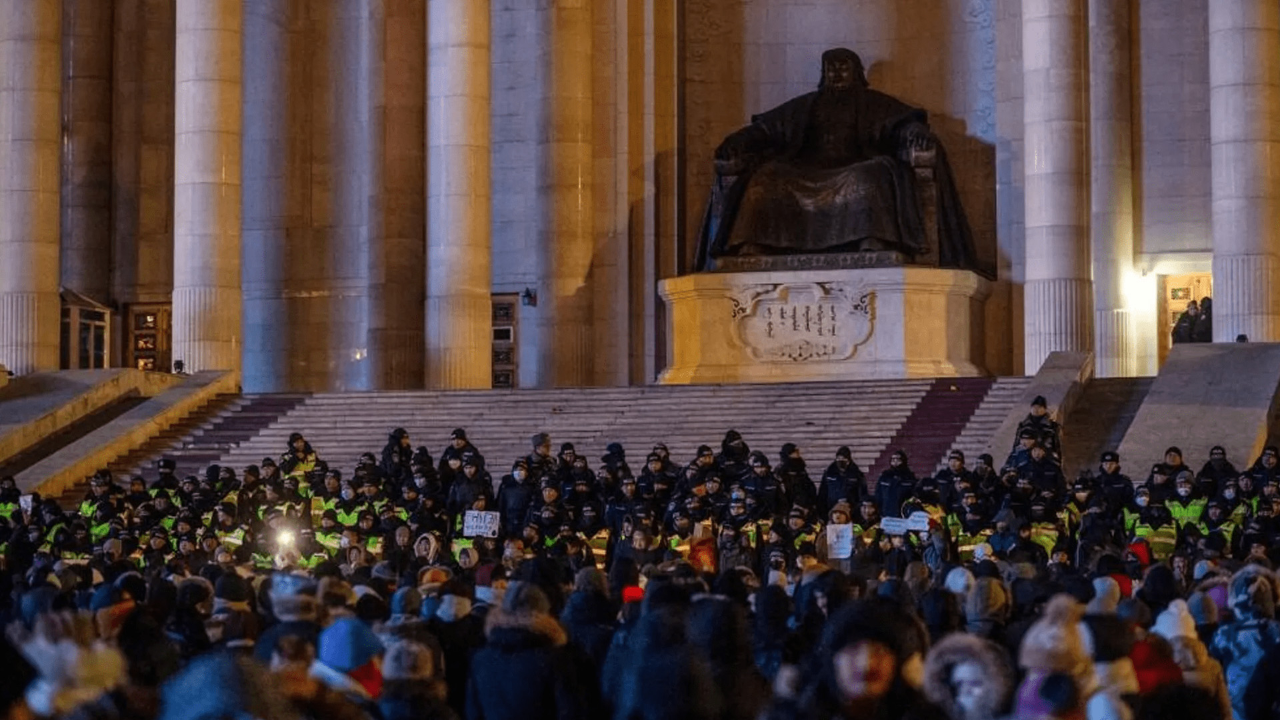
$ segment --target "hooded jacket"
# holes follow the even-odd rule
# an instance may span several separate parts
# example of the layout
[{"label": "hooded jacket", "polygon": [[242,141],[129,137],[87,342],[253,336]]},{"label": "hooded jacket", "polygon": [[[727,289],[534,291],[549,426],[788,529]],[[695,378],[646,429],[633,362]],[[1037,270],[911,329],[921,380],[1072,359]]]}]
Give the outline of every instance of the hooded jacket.
[{"label": "hooded jacket", "polygon": [[[927,698],[942,709],[951,720],[989,720],[999,716],[1013,690],[1014,676],[1002,648],[991,642],[972,635],[954,634],[946,637],[933,647],[925,661],[923,690]],[[981,675],[987,681],[974,714],[966,714],[958,704],[952,678],[953,669],[964,663],[972,663],[981,668]]]},{"label": "hooded jacket", "polygon": [[567,635],[555,618],[548,614],[549,604],[544,596],[528,604],[520,599],[529,592],[521,587],[525,583],[514,583],[508,589],[502,606],[491,611],[486,619],[487,644],[472,659],[466,702],[468,720],[548,720],[595,717],[590,688],[596,683],[595,671],[567,646]]},{"label": "hooded jacket", "polygon": [[1280,624],[1274,618],[1276,597],[1280,595],[1280,585],[1272,572],[1252,564],[1240,570],[1232,578],[1228,589],[1230,606],[1236,616],[1236,620],[1220,627],[1214,636],[1209,654],[1223,666],[1234,720],[1252,720],[1274,716],[1273,708],[1280,699]]}]

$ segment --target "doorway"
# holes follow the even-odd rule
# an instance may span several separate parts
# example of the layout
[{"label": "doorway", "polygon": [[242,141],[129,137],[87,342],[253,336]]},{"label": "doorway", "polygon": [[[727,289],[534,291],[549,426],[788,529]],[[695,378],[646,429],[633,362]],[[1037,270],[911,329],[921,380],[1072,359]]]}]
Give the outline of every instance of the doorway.
[{"label": "doorway", "polygon": [[513,389],[517,387],[518,368],[517,341],[519,296],[515,294],[494,294],[492,298],[492,388],[497,389]]},{"label": "doorway", "polygon": [[1212,296],[1212,276],[1210,272],[1175,275],[1159,275],[1159,298],[1157,310],[1159,325],[1158,359],[1161,367],[1172,347],[1172,331],[1179,318],[1193,300],[1198,303],[1205,298]]}]

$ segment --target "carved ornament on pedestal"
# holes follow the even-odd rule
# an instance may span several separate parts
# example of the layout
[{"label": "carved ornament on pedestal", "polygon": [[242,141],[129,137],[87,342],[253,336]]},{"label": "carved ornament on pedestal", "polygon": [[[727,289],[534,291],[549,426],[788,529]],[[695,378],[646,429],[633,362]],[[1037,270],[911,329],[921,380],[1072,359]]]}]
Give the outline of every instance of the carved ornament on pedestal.
[{"label": "carved ornament on pedestal", "polygon": [[731,331],[734,340],[752,360],[759,362],[799,363],[844,361],[852,358],[871,337],[874,330],[876,292],[859,285],[837,282],[768,283],[746,286],[731,295],[732,315]]}]

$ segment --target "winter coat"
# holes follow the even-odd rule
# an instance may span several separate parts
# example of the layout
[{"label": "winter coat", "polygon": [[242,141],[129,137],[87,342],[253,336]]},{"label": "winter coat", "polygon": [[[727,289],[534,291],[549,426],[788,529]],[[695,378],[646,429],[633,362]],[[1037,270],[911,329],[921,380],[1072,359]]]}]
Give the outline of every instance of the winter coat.
[{"label": "winter coat", "polygon": [[560,619],[570,641],[578,646],[592,661],[596,667],[603,667],[614,633],[614,609],[608,598],[599,592],[579,591],[571,593]]},{"label": "winter coat", "polygon": [[448,704],[460,715],[465,712],[468,680],[474,655],[484,643],[483,626],[477,618],[468,615],[448,622],[437,616],[431,618],[427,624],[428,631],[437,638],[443,651],[445,676],[448,689]]},{"label": "winter coat", "polygon": [[902,517],[902,505],[912,497],[917,480],[911,470],[904,464],[895,468],[891,467],[882,472],[876,484],[874,496],[882,517],[893,518]]},{"label": "winter coat", "polygon": [[1275,603],[1280,585],[1269,571],[1257,566],[1247,566],[1233,576],[1229,586],[1230,604],[1238,619],[1222,625],[1215,634],[1208,652],[1223,666],[1234,720],[1257,720],[1264,717],[1274,717],[1272,709],[1280,695],[1280,686],[1267,680],[1277,675],[1280,668],[1280,622],[1274,621]]},{"label": "winter coat", "polygon": [[965,601],[964,613],[967,623],[967,631],[982,638],[999,642],[1002,638],[1007,624],[1012,612],[1012,595],[1008,587],[1002,582],[994,578],[984,577],[976,580]]},{"label": "winter coat", "polygon": [[1173,658],[1182,670],[1184,682],[1188,685],[1202,689],[1213,695],[1221,704],[1224,718],[1231,716],[1231,706],[1222,666],[1215,660],[1211,658],[1205,645],[1198,639],[1180,637],[1172,639]]},{"label": "winter coat", "polygon": [[821,480],[819,488],[819,511],[825,516],[838,501],[844,500],[853,508],[857,508],[866,492],[866,478],[856,464],[852,462],[842,471],[836,463],[832,462],[827,468]]},{"label": "winter coat", "polygon": [[585,720],[598,717],[598,709],[592,701],[592,689],[597,681],[595,670],[567,645],[567,634],[553,617],[542,613],[508,614],[496,608],[486,620],[487,644],[473,657],[467,693],[466,718],[472,720]]},{"label": "winter coat", "polygon": [[1128,657],[1112,662],[1094,662],[1094,678],[1096,682],[1096,689],[1086,702],[1086,715],[1089,720],[1132,720],[1134,713],[1126,700],[1126,696],[1136,696],[1140,690],[1133,662]]}]

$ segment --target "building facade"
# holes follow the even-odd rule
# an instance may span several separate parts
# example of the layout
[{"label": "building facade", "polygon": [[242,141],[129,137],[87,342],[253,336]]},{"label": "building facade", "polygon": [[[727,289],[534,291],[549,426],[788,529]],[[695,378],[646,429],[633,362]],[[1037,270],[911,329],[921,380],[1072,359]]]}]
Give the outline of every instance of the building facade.
[{"label": "building facade", "polygon": [[718,142],[752,116],[817,86],[822,51],[841,45],[861,54],[872,86],[925,109],[951,161],[979,253],[996,274],[984,321],[986,370],[994,374],[1029,374],[1052,350],[1093,350],[1100,375],[1153,374],[1167,345],[1171,324],[1188,300],[1214,296],[1214,340],[1280,341],[1280,198],[1280,4],[1259,0],[171,0],[0,0],[0,363],[17,373],[100,365],[239,370],[246,392],[617,385],[653,383],[668,359],[671,341],[656,284],[690,269]]}]

